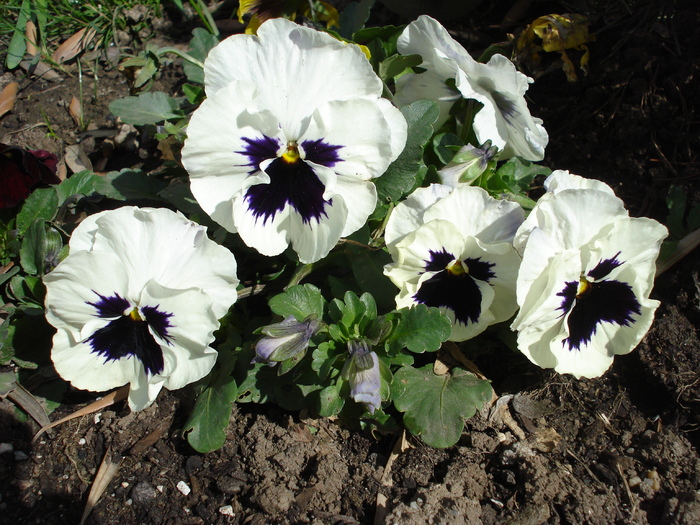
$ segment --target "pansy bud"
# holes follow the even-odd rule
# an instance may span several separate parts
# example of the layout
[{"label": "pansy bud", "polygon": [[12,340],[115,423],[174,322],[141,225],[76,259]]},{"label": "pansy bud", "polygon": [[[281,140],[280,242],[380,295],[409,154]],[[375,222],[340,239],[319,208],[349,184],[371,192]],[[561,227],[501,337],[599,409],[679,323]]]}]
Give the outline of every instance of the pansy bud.
[{"label": "pansy bud", "polygon": [[350,341],[348,345],[349,357],[343,369],[342,375],[350,384],[352,398],[359,403],[365,404],[369,412],[373,414],[375,410],[381,406],[381,397],[380,390],[381,382],[378,357],[375,352],[370,350],[368,343],[364,340]]},{"label": "pansy bud", "polygon": [[310,316],[301,323],[291,316],[278,323],[263,327],[261,331],[265,336],[256,345],[256,353],[255,362],[269,362],[273,365],[293,357],[307,349],[311,338],[317,333],[321,326],[321,321]]},{"label": "pansy bud", "polygon": [[496,163],[495,158],[499,149],[491,144],[491,140],[487,140],[480,148],[470,145],[463,146],[456,154],[452,160],[444,167],[438,171],[442,183],[451,187],[455,187],[460,183],[465,183],[470,184]]}]

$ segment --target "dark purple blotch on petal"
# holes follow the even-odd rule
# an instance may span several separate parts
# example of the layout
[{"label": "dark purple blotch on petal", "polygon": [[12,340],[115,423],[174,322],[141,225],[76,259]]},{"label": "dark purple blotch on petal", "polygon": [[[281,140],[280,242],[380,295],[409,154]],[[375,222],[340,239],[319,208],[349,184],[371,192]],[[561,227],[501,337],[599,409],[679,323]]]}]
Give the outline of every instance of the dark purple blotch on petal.
[{"label": "dark purple blotch on petal", "polygon": [[308,140],[302,142],[301,145],[305,155],[305,160],[306,160],[328,167],[332,167],[341,160],[337,152],[343,147],[341,146],[329,144],[320,139],[314,141]]},{"label": "dark purple blotch on petal", "polygon": [[147,374],[154,375],[161,373],[164,368],[164,360],[161,346],[155,339],[149,327],[164,340],[167,344],[171,344],[171,337],[167,330],[172,327],[170,320],[173,314],[159,310],[159,306],[153,307],[146,306],[141,309],[142,319],[133,319],[127,311],[131,306],[129,302],[118,294],[111,296],[105,296],[94,292],[100,297],[99,301],[86,303],[95,307],[97,311],[96,316],[102,318],[113,318],[108,324],[97,330],[85,341],[90,344],[93,352],[105,358],[105,362],[118,360],[132,355],[141,361]]},{"label": "dark purple blotch on petal", "polygon": [[[413,297],[418,302],[433,307],[445,307],[451,309],[454,313],[456,320],[464,324],[477,323],[481,314],[482,294],[476,281],[488,282],[496,276],[492,270],[494,263],[485,262],[478,258],[468,258],[463,261],[469,271],[455,275],[446,268],[455,258],[444,249],[442,251],[436,252],[431,251],[431,260],[426,263],[426,271],[437,271],[437,273],[424,282]],[[443,265],[441,271],[439,265]]]},{"label": "dark purple blotch on petal", "polygon": [[586,276],[597,281],[586,281],[582,291],[579,291],[580,282],[566,282],[564,288],[557,295],[563,298],[561,305],[557,308],[563,312],[560,317],[564,317],[568,312],[567,325],[570,336],[561,343],[570,350],[580,350],[582,345],[588,344],[596,332],[598,324],[608,323],[620,326],[628,326],[634,321],[632,315],[641,315],[641,306],[634,293],[631,286],[627,283],[615,280],[601,280],[613,270],[624,263],[616,259],[620,255],[619,251],[613,258],[601,260]]},{"label": "dark purple blotch on petal", "polygon": [[277,157],[277,153],[281,146],[280,142],[276,139],[264,135],[260,138],[251,138],[243,137],[242,140],[247,144],[242,150],[234,152],[248,157],[249,161],[246,165],[250,167],[249,174],[260,171],[260,165],[263,161]]}]

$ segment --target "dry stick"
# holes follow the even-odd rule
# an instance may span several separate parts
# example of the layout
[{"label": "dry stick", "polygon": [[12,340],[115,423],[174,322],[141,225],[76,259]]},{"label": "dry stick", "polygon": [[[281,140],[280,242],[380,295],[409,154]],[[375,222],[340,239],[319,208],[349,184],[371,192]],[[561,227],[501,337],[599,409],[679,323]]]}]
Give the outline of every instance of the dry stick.
[{"label": "dry stick", "polygon": [[123,459],[121,457],[117,463],[113,463],[110,457],[110,450],[108,449],[105,455],[91,487],[83,514],[79,525],[83,525],[90,513],[93,509],[101,496],[116,473]]},{"label": "dry stick", "polygon": [[48,430],[50,421],[44,409],[34,396],[20,384],[15,382],[14,386],[7,396],[9,398],[26,412],[41,426],[42,426]]},{"label": "dry stick", "polygon": [[111,392],[100,399],[90,404],[85,407],[41,428],[32,439],[31,444],[35,443],[38,438],[47,430],[72,419],[98,411],[126,398],[128,395],[130,385],[126,385],[116,390]]}]

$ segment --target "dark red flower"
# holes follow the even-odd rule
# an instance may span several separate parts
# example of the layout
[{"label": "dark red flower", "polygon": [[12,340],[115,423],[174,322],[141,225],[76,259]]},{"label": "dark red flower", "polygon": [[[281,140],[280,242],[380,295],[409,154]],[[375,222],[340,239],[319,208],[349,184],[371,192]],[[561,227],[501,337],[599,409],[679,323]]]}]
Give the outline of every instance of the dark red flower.
[{"label": "dark red flower", "polygon": [[58,159],[56,155],[43,150],[26,150],[17,146],[9,146],[0,142],[0,209],[15,207],[31,193],[32,188],[38,184],[57,184],[61,182],[56,175],[56,170]]}]

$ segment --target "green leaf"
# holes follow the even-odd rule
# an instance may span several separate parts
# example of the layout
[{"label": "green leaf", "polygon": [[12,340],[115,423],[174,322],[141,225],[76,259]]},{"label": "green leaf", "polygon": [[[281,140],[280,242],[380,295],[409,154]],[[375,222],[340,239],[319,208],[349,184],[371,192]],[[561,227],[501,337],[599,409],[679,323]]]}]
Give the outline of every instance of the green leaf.
[{"label": "green leaf", "polygon": [[374,0],[361,0],[358,2],[353,2],[346,6],[340,15],[339,19],[340,23],[340,28],[338,32],[343,39],[352,39],[353,34],[363,28],[370,16],[370,11],[374,4]]},{"label": "green leaf", "polygon": [[14,32],[7,49],[6,64],[7,69],[15,69],[23,59],[26,49],[26,42],[25,38],[26,28],[26,24],[31,14],[31,4],[30,0],[23,0],[19,12],[17,21],[15,25]]},{"label": "green leaf", "polygon": [[362,291],[372,293],[382,311],[388,311],[393,309],[395,305],[394,298],[397,292],[397,288],[393,284],[383,273],[383,267],[392,261],[391,256],[386,252],[382,250],[368,250],[353,246],[349,246],[348,251],[351,268],[356,281]]},{"label": "green leaf", "polygon": [[392,349],[396,351],[406,347],[411,352],[418,353],[437,351],[443,342],[451,335],[451,324],[448,318],[436,308],[426,306],[421,303],[412,307],[399,310],[400,316],[400,321],[389,339]]},{"label": "green leaf", "polygon": [[321,417],[328,417],[336,415],[342,410],[345,400],[341,395],[339,385],[334,384],[320,390],[319,395],[319,405],[318,412]]},{"label": "green leaf", "polygon": [[406,69],[415,67],[420,65],[423,61],[421,55],[398,55],[398,54],[390,57],[380,63],[379,68],[379,76],[385,82],[403,73]]},{"label": "green leaf", "polygon": [[0,365],[4,366],[10,364],[15,356],[13,341],[15,330],[15,326],[13,321],[14,313],[13,311],[0,325]]},{"label": "green leaf", "polygon": [[423,161],[423,148],[433,134],[433,125],[439,117],[439,108],[437,102],[421,100],[400,108],[408,124],[408,133],[406,145],[403,151],[387,170],[376,182],[379,204],[387,202],[397,202],[414,188],[425,174],[427,169]]},{"label": "green leaf", "polygon": [[452,161],[455,154],[465,143],[456,135],[452,133],[442,133],[435,136],[432,142],[435,153],[442,164],[447,164]]},{"label": "green leaf", "polygon": [[103,178],[108,185],[103,188],[104,194],[111,198],[119,200],[125,200],[142,199],[160,201],[164,200],[157,194],[165,188],[166,183],[140,170],[125,168],[118,172],[115,171],[107,173]]},{"label": "green leaf", "polygon": [[465,420],[473,416],[476,412],[490,397],[492,391],[489,381],[478,379],[474,374],[459,368],[455,368],[445,375],[436,375],[432,369],[433,365],[427,365],[419,369],[408,367],[401,368],[394,375],[391,387],[392,399],[397,410],[404,412],[403,423],[407,430],[422,439],[428,445],[439,448],[444,448],[454,445],[459,439],[464,428]]},{"label": "green leaf", "polygon": [[163,92],[154,92],[150,93],[143,93],[137,96],[131,96],[118,99],[109,104],[110,111],[116,116],[120,117],[125,123],[136,125],[156,124],[165,120],[184,117],[183,113],[179,108],[177,101]]},{"label": "green leaf", "polygon": [[[195,28],[192,33],[193,37],[189,44],[189,50],[188,54],[203,63],[212,48],[216,46],[219,42],[218,37],[203,28]],[[188,80],[200,84],[204,84],[204,69],[188,61],[183,61],[183,70]]]},{"label": "green leaf", "polygon": [[269,305],[272,311],[276,314],[285,317],[293,316],[298,321],[304,321],[308,316],[313,315],[318,319],[322,319],[324,304],[324,300],[319,289],[310,284],[291,286],[287,291],[270,299]]},{"label": "green leaf", "polygon": [[44,248],[46,238],[45,221],[41,219],[37,219],[28,229],[22,243],[20,251],[20,262],[24,271],[31,275],[43,274],[45,253]]},{"label": "green leaf", "polygon": [[34,191],[26,200],[17,216],[16,223],[20,235],[24,234],[29,227],[38,219],[49,221],[53,218],[56,213],[59,204],[59,200],[57,192],[55,188],[42,188]]},{"label": "green leaf", "polygon": [[194,449],[201,453],[211,452],[223,446],[226,438],[226,431],[232,411],[232,405],[238,394],[238,387],[231,373],[237,361],[236,354],[230,351],[219,351],[219,366],[210,385],[204,391],[199,394],[193,411],[183,428],[183,433],[187,435],[187,440]]},{"label": "green leaf", "polygon": [[108,182],[102,177],[89,170],[85,170],[74,174],[62,182],[56,189],[59,199],[59,206],[63,204],[66,200],[75,195],[80,195],[89,196],[95,193],[105,195],[109,193],[110,186]]}]

